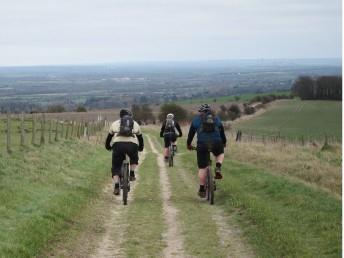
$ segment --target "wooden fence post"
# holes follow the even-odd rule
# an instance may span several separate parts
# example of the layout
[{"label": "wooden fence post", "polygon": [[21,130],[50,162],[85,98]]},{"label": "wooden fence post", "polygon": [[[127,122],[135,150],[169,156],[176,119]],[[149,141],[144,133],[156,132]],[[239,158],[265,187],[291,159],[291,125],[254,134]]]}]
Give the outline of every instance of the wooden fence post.
[{"label": "wooden fence post", "polygon": [[67,128],[66,127],[66,132],[65,139],[68,139],[69,133],[69,129],[70,125],[69,127],[70,123],[71,122],[67,122],[66,126]]},{"label": "wooden fence post", "polygon": [[35,135],[36,131],[35,124],[35,117],[33,113],[32,118],[32,135],[31,144],[34,145],[35,143]]},{"label": "wooden fence post", "polygon": [[61,139],[63,139],[64,133],[64,121],[62,121],[61,126],[61,136],[60,134]]},{"label": "wooden fence post", "polygon": [[20,130],[21,136],[20,145],[23,146],[25,145],[24,132],[24,113],[21,113],[21,123]]},{"label": "wooden fence post", "polygon": [[11,150],[11,126],[10,115],[11,114],[7,113],[7,145],[6,143],[7,147],[7,152],[9,153],[13,152]]},{"label": "wooden fence post", "polygon": [[72,121],[71,126],[71,138],[73,138],[74,130],[74,121]]},{"label": "wooden fence post", "polygon": [[52,120],[50,120],[49,123],[49,143],[52,143]]},{"label": "wooden fence post", "polygon": [[43,112],[41,120],[41,132],[40,145],[46,144],[45,143],[45,115]]},{"label": "wooden fence post", "polygon": [[55,141],[58,141],[58,120],[56,120],[55,131]]}]

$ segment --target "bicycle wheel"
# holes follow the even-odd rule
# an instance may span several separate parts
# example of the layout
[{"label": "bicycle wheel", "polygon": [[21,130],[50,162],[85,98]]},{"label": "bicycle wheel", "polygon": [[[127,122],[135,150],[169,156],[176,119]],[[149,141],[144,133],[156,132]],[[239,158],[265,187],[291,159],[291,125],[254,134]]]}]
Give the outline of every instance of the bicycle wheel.
[{"label": "bicycle wheel", "polygon": [[208,200],[211,205],[215,204],[214,203],[214,180],[213,176],[211,172],[211,168],[209,166],[208,169],[208,176],[207,174],[208,180],[208,186],[209,198]]},{"label": "bicycle wheel", "polygon": [[170,145],[169,150],[169,167],[173,167],[173,149],[172,145]]},{"label": "bicycle wheel", "polygon": [[127,205],[128,192],[129,188],[129,168],[128,163],[124,163],[123,166],[123,180],[122,178],[123,185],[122,183],[123,191],[123,195],[122,193],[123,200],[123,204],[126,205]]},{"label": "bicycle wheel", "polygon": [[209,175],[210,175],[209,172],[209,168],[207,168],[206,177],[205,189],[206,191],[206,198],[208,202],[210,200],[209,181],[210,180]]}]

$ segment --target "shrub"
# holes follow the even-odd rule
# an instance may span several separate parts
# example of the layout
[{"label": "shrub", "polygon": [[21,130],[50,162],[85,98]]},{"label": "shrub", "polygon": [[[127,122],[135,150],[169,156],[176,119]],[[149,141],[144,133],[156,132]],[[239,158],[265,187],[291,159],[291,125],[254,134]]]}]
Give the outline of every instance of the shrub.
[{"label": "shrub", "polygon": [[66,111],[64,106],[60,105],[50,105],[52,106],[48,106],[47,111],[49,113],[61,113]]},{"label": "shrub", "polygon": [[84,106],[80,105],[76,108],[76,112],[87,112],[87,110]]},{"label": "shrub", "polygon": [[176,116],[174,117],[180,121],[187,120],[188,118],[188,112],[182,107],[176,104],[172,103],[168,103],[161,106],[160,110],[159,119],[160,121],[164,121],[168,113],[172,113]]}]

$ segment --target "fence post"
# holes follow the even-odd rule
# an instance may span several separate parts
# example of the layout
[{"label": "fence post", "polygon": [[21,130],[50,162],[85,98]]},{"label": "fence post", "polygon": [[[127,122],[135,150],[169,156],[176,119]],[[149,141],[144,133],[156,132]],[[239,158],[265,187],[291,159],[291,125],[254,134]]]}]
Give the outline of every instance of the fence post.
[{"label": "fence post", "polygon": [[35,117],[33,113],[32,118],[32,137],[31,144],[34,145],[35,143],[35,134],[36,130],[35,125]]},{"label": "fence post", "polygon": [[55,141],[58,141],[58,120],[56,120],[55,131]]},{"label": "fence post", "polygon": [[50,120],[49,123],[49,143],[53,142],[52,141],[52,120]]},{"label": "fence post", "polygon": [[61,139],[63,139],[64,133],[64,121],[62,121],[61,126],[61,137],[60,135]]},{"label": "fence post", "polygon": [[8,112],[7,114],[7,152],[9,153],[13,152],[11,150],[11,125],[10,116]]},{"label": "fence post", "polygon": [[69,127],[70,122],[67,122],[66,126],[67,128],[66,127],[66,132],[65,139],[68,139],[69,133],[69,129],[70,125]]},{"label": "fence post", "polygon": [[41,120],[41,132],[40,145],[46,144],[45,143],[45,115],[43,112]]},{"label": "fence post", "polygon": [[21,130],[20,128],[21,136],[20,145],[23,146],[24,146],[25,142],[24,135],[24,114],[22,111],[21,116]]},{"label": "fence post", "polygon": [[71,124],[71,138],[73,138],[74,130],[74,121],[72,121]]}]

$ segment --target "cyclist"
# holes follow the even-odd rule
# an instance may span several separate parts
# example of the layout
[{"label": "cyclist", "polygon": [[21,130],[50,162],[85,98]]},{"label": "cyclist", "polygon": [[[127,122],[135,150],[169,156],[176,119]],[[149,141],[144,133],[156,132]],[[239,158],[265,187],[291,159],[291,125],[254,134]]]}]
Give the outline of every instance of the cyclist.
[{"label": "cyclist", "polygon": [[215,179],[222,179],[221,168],[224,158],[224,149],[227,140],[224,132],[224,128],[219,118],[215,116],[208,104],[203,104],[198,108],[199,114],[193,118],[189,131],[187,141],[187,148],[192,151],[193,147],[191,144],[195,134],[197,133],[197,159],[199,171],[198,173],[200,184],[198,195],[202,198],[206,197],[205,186],[204,188],[206,177],[206,169],[208,165],[208,149],[210,145],[210,150],[216,158]]},{"label": "cyclist", "polygon": [[176,130],[177,128],[178,133],[178,137],[182,137],[182,131],[178,122],[174,120],[174,114],[170,113],[166,115],[166,120],[163,122],[160,133],[160,137],[164,137],[164,152],[163,154],[166,162],[168,159],[169,153],[168,149],[172,141],[173,148],[176,152],[176,141],[177,137]]},{"label": "cyclist", "polygon": [[119,196],[119,177],[121,170],[123,159],[124,161],[127,154],[130,159],[130,181],[135,181],[135,169],[138,164],[138,152],[143,150],[144,146],[143,138],[140,127],[137,122],[133,120],[133,116],[131,112],[127,109],[120,109],[120,119],[112,123],[109,130],[105,145],[106,149],[110,151],[112,150],[112,176],[114,188],[114,194]]}]

